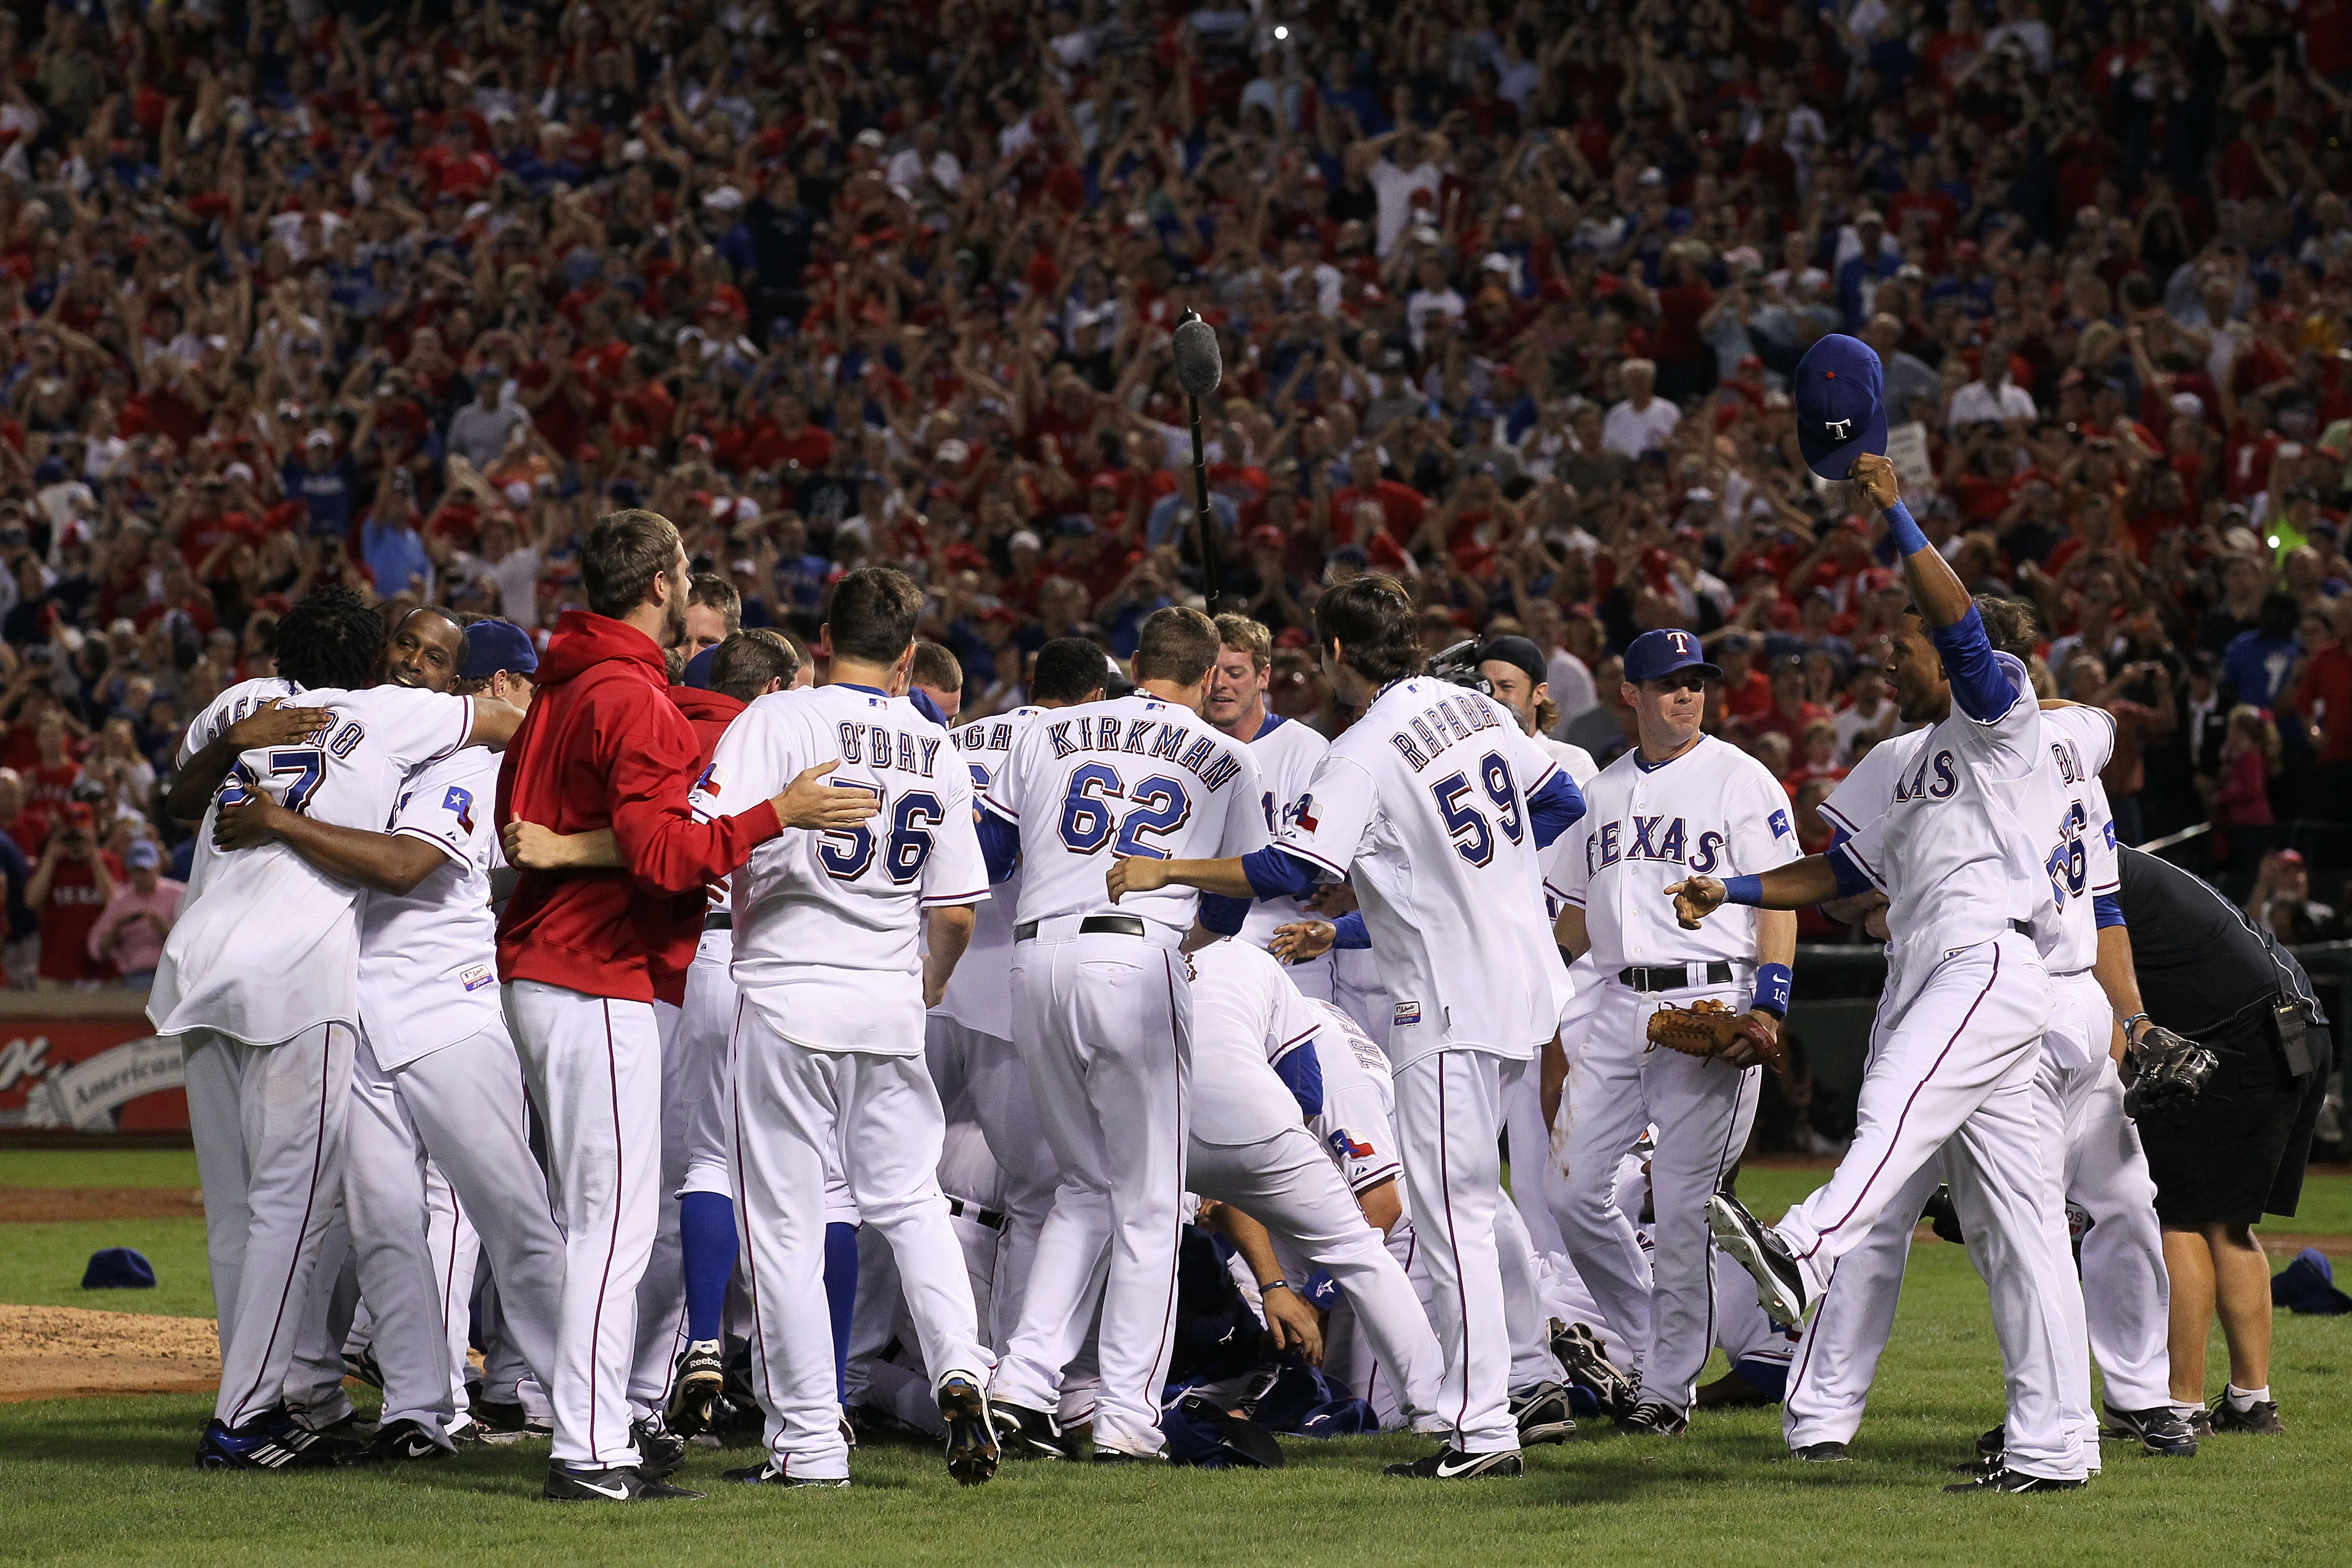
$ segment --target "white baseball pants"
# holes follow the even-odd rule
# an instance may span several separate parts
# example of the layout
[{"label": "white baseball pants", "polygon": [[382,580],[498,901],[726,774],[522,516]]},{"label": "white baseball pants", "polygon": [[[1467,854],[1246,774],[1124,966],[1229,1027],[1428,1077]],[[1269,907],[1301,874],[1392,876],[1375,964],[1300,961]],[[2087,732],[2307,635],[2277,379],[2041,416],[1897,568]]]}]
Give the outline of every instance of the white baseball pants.
[{"label": "white baseball pants", "polygon": [[341,1191],[355,1032],[349,1025],[327,1023],[271,1048],[254,1047],[209,1031],[191,1031],[183,1040],[192,1131],[205,1199],[207,1246],[221,1338],[222,1382],[215,1415],[234,1428],[280,1403],[322,1244]]},{"label": "white baseball pants", "polygon": [[1435,1414],[1443,1354],[1406,1273],[1388,1249],[1386,1237],[1368,1222],[1317,1139],[1302,1126],[1291,1126],[1267,1142],[1241,1146],[1192,1143],[1188,1178],[1194,1193],[1233,1205],[1265,1227],[1274,1238],[1308,1264],[1325,1269],[1340,1288],[1377,1361],[1399,1384],[1401,1414],[1408,1422]]},{"label": "white baseball pants", "polygon": [[685,1041],[681,1008],[657,1000],[653,1005],[660,1052],[659,1157],[654,1242],[636,1288],[636,1328],[627,1397],[632,1416],[658,1423],[683,1343],[684,1290],[679,1199],[688,1172],[695,1090],[706,1084],[708,1052],[697,1051]]},{"label": "white baseball pants", "polygon": [[1394,1000],[1384,985],[1371,949],[1334,949],[1328,958],[1332,965],[1330,1000],[1353,1020],[1374,1044],[1386,1049],[1393,1022]]},{"label": "white baseball pants", "polygon": [[1520,1446],[1508,1402],[1516,1350],[1505,1299],[1506,1226],[1523,1252],[1525,1232],[1501,1194],[1498,1143],[1506,1081],[1528,1070],[1528,1065],[1475,1049],[1451,1049],[1426,1056],[1393,1075],[1405,1202],[1417,1238],[1416,1257],[1433,1285],[1432,1319],[1444,1360],[1436,1402],[1454,1447],[1473,1453],[1514,1450]]},{"label": "white baseball pants", "polygon": [[740,1007],[733,1039],[736,1199],[756,1317],[753,1347],[755,1385],[767,1416],[766,1440],[776,1467],[798,1477],[839,1478],[848,1474],[824,1276],[827,1165],[835,1155],[864,1221],[887,1239],[933,1387],[958,1374],[985,1390],[992,1359],[980,1343],[971,1281],[937,1177],[945,1124],[939,1100],[920,1058],[812,1050],[776,1036],[749,1005]]},{"label": "white baseball pants", "polygon": [[2123,1112],[2124,1088],[2115,1066],[2104,1052],[2070,1087],[2066,1195],[2088,1212],[2094,1224],[2081,1244],[2081,1275],[2091,1352],[2102,1375],[2104,1401],[2120,1410],[2143,1410],[2170,1402],[2168,1342],[2169,1284],[2154,1204],[2155,1189],[2136,1125]]},{"label": "white baseball pants", "polygon": [[1026,1066],[1013,1044],[974,1029],[936,1012],[928,1016],[926,1058],[944,1103],[968,1094],[970,1111],[1004,1178],[1002,1210],[1006,1219],[984,1321],[992,1348],[1005,1350],[1019,1322],[1023,1299],[1060,1173],[1041,1119]]},{"label": "white baseball pants", "polygon": [[1095,1444],[1141,1457],[1160,1452],[1160,1404],[1172,1346],[1177,1286],[1176,1267],[1190,1125],[1190,973],[1174,946],[1123,933],[1078,934],[1078,918],[1065,916],[1015,946],[1013,965],[1015,1038],[1061,1177],[1041,1232],[1015,1330],[999,1371],[998,1398],[1048,1412],[1058,1407],[1065,1370],[1080,1351],[1099,1302],[1098,1355],[1101,1387],[1093,1419]]},{"label": "white baseball pants", "polygon": [[[1713,1253],[1705,1206],[1743,1151],[1756,1114],[1760,1071],[1646,1046],[1647,1019],[1663,1007],[1715,999],[1744,1012],[1748,1001],[1747,987],[1727,986],[1645,994],[1612,978],[1600,986],[1591,1037],[1570,1068],[1565,1093],[1567,1177],[1559,1217],[1569,1257],[1601,1308],[1614,1339],[1645,1349],[1636,1359],[1644,1395],[1687,1414],[1715,1340]],[[1654,1249],[1643,1267],[1630,1221],[1616,1203],[1618,1168],[1627,1149],[1654,1123],[1657,1137],[1649,1169]]]},{"label": "white baseball pants", "polygon": [[2004,1362],[2009,1464],[2025,1474],[2078,1479],[2087,1465],[2065,1407],[2068,1318],[2062,1302],[2073,1267],[2055,1184],[2044,1170],[2033,1081],[2050,1007],[2050,984],[2031,940],[2013,931],[1945,957],[1894,1016],[1882,1018],[1859,1097],[1857,1136],[1829,1183],[1790,1211],[1774,1228],[1817,1281],[1864,1241],[1872,1226],[1940,1150],[1963,1229],[1977,1239]]},{"label": "white baseball pants", "polygon": [[[653,1249],[660,1205],[661,1045],[651,1003],[600,997],[533,981],[518,981],[504,990],[508,1016],[528,1083],[545,1123],[551,1198],[566,1245],[550,1397],[554,1412],[553,1460],[576,1468],[635,1466],[639,1458],[631,1436],[627,1391],[636,1345],[637,1289]],[[502,1300],[520,1283],[501,1279]]]}]

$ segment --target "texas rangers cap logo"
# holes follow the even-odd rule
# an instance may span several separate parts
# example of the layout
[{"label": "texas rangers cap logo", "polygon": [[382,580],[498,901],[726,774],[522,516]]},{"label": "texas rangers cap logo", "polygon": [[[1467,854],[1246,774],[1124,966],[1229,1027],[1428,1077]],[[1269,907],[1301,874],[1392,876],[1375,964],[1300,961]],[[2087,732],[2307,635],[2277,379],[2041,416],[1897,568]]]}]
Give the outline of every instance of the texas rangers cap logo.
[{"label": "texas rangers cap logo", "polygon": [[1825,421],[1824,425],[1832,442],[1843,443],[1848,439],[1854,422],[1853,419],[1836,419]]},{"label": "texas rangers cap logo", "polygon": [[1687,654],[1690,650],[1693,640],[1688,633],[1681,630],[1669,630],[1665,636],[1677,655]]},{"label": "texas rangers cap logo", "polygon": [[1843,333],[1829,333],[1815,342],[1801,360],[1790,384],[1801,453],[1808,468],[1821,479],[1835,481],[1850,478],[1855,458],[1864,453],[1883,455],[1886,449],[1888,417],[1883,397],[1883,367],[1877,353],[1865,342]]}]

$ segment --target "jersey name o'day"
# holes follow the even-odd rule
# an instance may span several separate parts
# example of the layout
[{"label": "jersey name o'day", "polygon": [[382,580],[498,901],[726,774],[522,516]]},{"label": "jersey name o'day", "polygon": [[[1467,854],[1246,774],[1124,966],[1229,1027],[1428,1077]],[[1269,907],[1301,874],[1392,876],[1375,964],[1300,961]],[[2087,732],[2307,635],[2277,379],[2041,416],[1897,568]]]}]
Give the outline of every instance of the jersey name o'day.
[{"label": "jersey name o'day", "polygon": [[844,764],[864,763],[878,771],[896,771],[932,778],[941,738],[911,734],[883,725],[843,721],[838,726],[838,742]]},{"label": "jersey name o'day", "polygon": [[1184,723],[1138,718],[1125,720],[1114,714],[1093,714],[1048,723],[1044,727],[1055,761],[1084,752],[1137,756],[1170,762],[1196,776],[1213,794],[1240,773],[1242,766],[1232,753],[1209,736],[1196,733]]},{"label": "jersey name o'day", "polygon": [[1477,703],[1458,703],[1449,697],[1439,699],[1405,721],[1404,724],[1391,731],[1390,741],[1417,774],[1453,745],[1488,729],[1500,728],[1501,721],[1494,710]]}]

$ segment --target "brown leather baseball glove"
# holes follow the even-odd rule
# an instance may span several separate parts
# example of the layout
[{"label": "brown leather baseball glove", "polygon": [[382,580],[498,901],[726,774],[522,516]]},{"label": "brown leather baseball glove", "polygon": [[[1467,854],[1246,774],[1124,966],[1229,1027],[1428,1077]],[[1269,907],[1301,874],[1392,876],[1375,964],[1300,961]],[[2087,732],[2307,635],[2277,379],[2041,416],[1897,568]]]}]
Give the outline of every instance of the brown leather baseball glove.
[{"label": "brown leather baseball glove", "polygon": [[1688,1006],[1665,1006],[1651,1015],[1646,1030],[1650,1049],[1662,1046],[1691,1056],[1707,1058],[1721,1056],[1744,1041],[1751,1047],[1757,1058],[1784,1076],[1787,1070],[1780,1042],[1776,1034],[1750,1014],[1734,1010],[1728,1004],[1706,998]]}]

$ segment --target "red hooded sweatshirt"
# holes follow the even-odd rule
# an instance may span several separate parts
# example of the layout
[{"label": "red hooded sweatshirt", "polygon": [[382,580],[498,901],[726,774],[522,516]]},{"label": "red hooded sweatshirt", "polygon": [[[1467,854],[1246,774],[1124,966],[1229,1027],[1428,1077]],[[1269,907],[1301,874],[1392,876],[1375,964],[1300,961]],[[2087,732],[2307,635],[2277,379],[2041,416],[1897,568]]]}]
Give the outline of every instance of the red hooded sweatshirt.
[{"label": "red hooded sweatshirt", "polygon": [[[693,731],[698,755],[696,778],[709,768],[720,738],[735,717],[748,705],[720,691],[680,685],[667,688],[668,698],[688,720]],[[672,974],[657,962],[655,970],[656,991],[660,999],[682,1005],[685,973]]]},{"label": "red hooded sweatshirt", "polygon": [[707,887],[745,863],[752,848],[782,830],[772,805],[764,801],[738,816],[698,824],[687,804],[704,756],[693,726],[669,698],[663,656],[651,639],[621,621],[572,609],[561,616],[536,677],[539,685],[530,711],[502,756],[497,804],[499,823],[524,819],[567,836],[610,827],[631,870],[523,871],[499,924],[499,961],[503,982],[530,980],[614,999],[677,1002],[701,930]]}]

